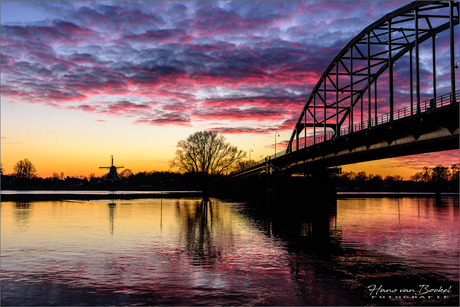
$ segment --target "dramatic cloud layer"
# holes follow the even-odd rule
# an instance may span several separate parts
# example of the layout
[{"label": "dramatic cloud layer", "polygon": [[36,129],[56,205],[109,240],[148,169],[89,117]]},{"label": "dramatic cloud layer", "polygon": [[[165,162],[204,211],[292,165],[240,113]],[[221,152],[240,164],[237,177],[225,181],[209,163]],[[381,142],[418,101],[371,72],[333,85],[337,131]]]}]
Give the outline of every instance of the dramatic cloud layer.
[{"label": "dramatic cloud layer", "polygon": [[[297,119],[306,98],[326,67],[340,49],[365,27],[387,13],[408,2],[395,2],[356,1],[348,2],[318,1],[268,1],[200,2],[156,1],[102,2],[92,1],[42,2],[2,1],[1,48],[1,94],[14,102],[42,104],[100,114],[102,122],[106,116],[119,116],[131,118],[133,123],[153,125],[190,125],[200,121],[206,128],[228,133],[266,133],[276,130],[291,130],[293,121]],[[421,90],[430,91],[431,82],[427,79]],[[446,39],[441,37],[439,46],[445,45]],[[429,63],[420,68],[429,72]],[[446,69],[441,61],[438,70]],[[440,47],[439,56],[446,52]],[[405,66],[398,72],[403,75]]]}]

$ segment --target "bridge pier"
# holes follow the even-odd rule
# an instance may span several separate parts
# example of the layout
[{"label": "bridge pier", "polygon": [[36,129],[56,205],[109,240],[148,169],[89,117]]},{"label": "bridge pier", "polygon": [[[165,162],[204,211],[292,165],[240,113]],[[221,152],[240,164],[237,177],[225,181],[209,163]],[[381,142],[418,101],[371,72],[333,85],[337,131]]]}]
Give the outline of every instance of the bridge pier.
[{"label": "bridge pier", "polygon": [[331,200],[336,200],[337,193],[335,180],[330,176],[328,172],[324,171],[307,176],[297,176],[270,174],[260,174],[256,176],[222,180],[214,184],[212,188],[212,195],[216,197],[242,201],[247,201],[264,204],[270,206],[276,204],[288,208],[305,208],[314,206],[319,207]]},{"label": "bridge pier", "polygon": [[276,175],[262,174],[258,176],[254,176],[222,181],[213,186],[213,196],[228,199],[247,202],[250,210],[244,212],[261,221],[262,230],[269,235],[274,235],[294,241],[296,246],[300,248],[308,246],[321,253],[327,251],[334,246],[333,226],[337,215],[337,203],[336,184],[333,179],[325,174],[318,174],[307,177],[293,177],[285,175]]}]

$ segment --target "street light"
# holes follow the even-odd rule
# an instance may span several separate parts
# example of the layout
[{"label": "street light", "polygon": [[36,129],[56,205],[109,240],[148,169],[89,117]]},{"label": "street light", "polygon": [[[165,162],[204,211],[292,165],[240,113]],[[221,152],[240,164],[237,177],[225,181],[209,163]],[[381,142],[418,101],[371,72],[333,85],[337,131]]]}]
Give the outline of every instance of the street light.
[{"label": "street light", "polygon": [[276,140],[277,136],[280,137],[279,133],[277,132],[275,132],[275,154],[274,158],[276,158],[276,144],[277,144]]},{"label": "street light", "polygon": [[251,147],[249,150],[249,161],[251,161],[251,152],[253,152],[253,150]]}]

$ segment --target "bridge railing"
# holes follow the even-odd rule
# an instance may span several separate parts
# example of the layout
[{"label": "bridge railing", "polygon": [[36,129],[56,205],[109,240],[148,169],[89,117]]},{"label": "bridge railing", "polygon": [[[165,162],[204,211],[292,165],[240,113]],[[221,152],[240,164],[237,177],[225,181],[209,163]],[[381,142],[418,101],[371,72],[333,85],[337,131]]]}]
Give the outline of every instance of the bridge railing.
[{"label": "bridge railing", "polygon": [[[420,103],[420,113],[424,113],[449,104],[454,102],[459,103],[460,90],[457,90],[454,94],[450,93],[439,96],[434,100],[433,98],[424,101]],[[387,113],[378,116],[377,118],[372,118],[370,122],[368,120],[354,124],[352,130],[348,127],[340,129],[340,136],[348,135],[348,134],[371,128],[377,126],[391,122],[391,113]],[[299,138],[299,149],[294,143],[293,150],[297,150],[315,145],[331,139],[335,137],[335,132],[329,132],[325,135],[317,136],[313,139],[313,137],[309,137],[305,142],[305,138]],[[393,111],[393,120],[397,120],[417,114],[417,105],[409,106]]]},{"label": "bridge railing", "polygon": [[284,150],[277,152],[278,153],[266,157],[260,160],[256,161],[252,165],[241,168],[236,171],[232,172],[234,173],[237,173],[250,170],[253,169],[258,168],[264,163],[268,163],[272,160],[277,157],[282,156],[286,154],[286,150]]},{"label": "bridge railing", "polygon": [[265,158],[258,161],[257,162],[257,163],[261,163],[269,161],[275,158],[283,155],[286,154],[286,150],[281,150],[283,151],[280,151],[275,154],[265,157]]}]

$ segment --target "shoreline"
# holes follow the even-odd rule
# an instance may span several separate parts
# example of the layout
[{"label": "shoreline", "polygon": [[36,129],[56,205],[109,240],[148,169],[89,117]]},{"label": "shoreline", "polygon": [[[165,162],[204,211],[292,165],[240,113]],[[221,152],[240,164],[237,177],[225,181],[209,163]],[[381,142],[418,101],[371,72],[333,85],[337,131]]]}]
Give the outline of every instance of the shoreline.
[{"label": "shoreline", "polygon": [[[146,199],[150,198],[154,199],[163,198],[195,198],[204,196],[201,191],[115,191],[115,193],[108,191],[83,191],[70,191],[62,193],[55,193],[44,190],[40,191],[36,190],[31,193],[19,193],[22,191],[6,191],[1,194],[1,202],[14,201],[55,201],[78,200],[102,200],[106,199],[110,200],[117,199]],[[336,194],[337,199],[352,198],[389,198],[412,197],[437,197],[448,196],[459,197],[459,193],[448,192],[437,194],[434,192],[349,192],[341,191]],[[217,195],[213,197],[218,197]]]},{"label": "shoreline", "polygon": [[369,198],[382,198],[386,197],[389,198],[412,197],[437,197],[448,196],[459,197],[459,193],[451,192],[442,192],[438,194],[435,192],[337,192],[337,198],[364,198],[362,197]]},{"label": "shoreline", "polygon": [[12,201],[56,201],[79,200],[100,200],[127,199],[168,198],[191,198],[202,197],[202,191],[171,192],[163,191],[164,192],[153,193],[141,192],[133,193],[130,191],[123,191],[124,193],[113,193],[109,191],[105,193],[85,193],[87,194],[79,193],[47,193],[43,191],[45,193],[36,193],[32,194],[20,193],[15,193],[1,194],[1,202]]}]

